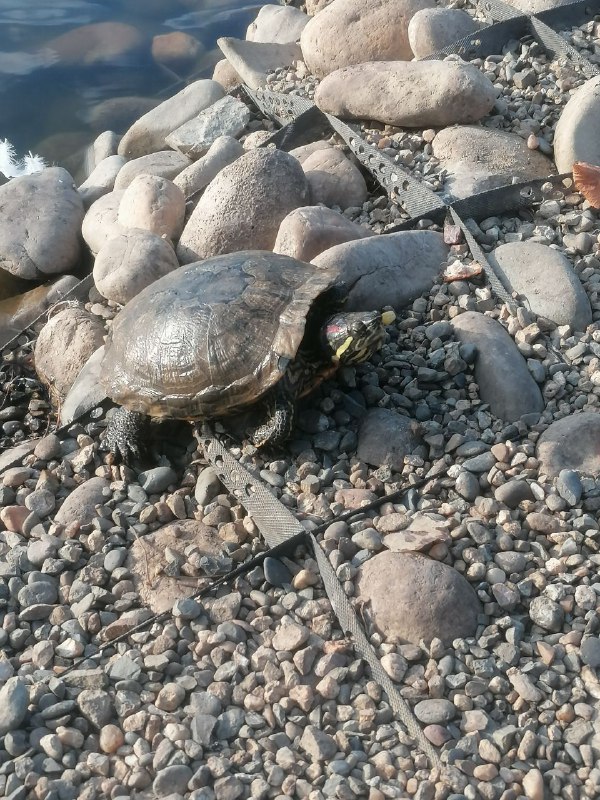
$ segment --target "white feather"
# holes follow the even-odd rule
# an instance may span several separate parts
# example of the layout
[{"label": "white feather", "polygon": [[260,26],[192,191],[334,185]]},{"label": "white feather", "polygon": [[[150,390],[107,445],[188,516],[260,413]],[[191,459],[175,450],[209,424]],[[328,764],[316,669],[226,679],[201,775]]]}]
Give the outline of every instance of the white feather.
[{"label": "white feather", "polygon": [[0,139],[0,171],[6,178],[12,178],[34,173],[43,170],[47,165],[43,158],[30,152],[20,161],[17,157],[14,146],[6,139]]}]

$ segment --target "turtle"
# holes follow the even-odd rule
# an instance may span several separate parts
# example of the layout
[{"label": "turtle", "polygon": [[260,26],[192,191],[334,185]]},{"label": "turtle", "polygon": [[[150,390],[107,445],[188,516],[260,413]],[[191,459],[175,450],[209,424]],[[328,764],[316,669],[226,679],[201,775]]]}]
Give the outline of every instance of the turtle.
[{"label": "turtle", "polygon": [[309,392],[339,366],[367,360],[383,344],[385,328],[395,317],[394,311],[347,312],[342,307],[348,292],[336,272],[269,251],[246,250],[217,256],[182,266],[152,283],[124,306],[114,319],[106,343],[100,377],[107,396],[118,406],[107,426],[102,447],[126,463],[141,457],[140,437],[149,418],[206,421],[225,418],[252,407],[256,421],[248,435],[256,448],[282,444],[291,434],[298,399]]}]

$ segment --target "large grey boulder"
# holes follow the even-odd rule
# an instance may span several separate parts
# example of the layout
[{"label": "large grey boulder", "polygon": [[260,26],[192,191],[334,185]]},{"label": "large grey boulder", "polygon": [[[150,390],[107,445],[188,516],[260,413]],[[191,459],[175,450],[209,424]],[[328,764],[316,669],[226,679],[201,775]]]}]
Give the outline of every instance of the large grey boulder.
[{"label": "large grey boulder", "polygon": [[499,322],[478,312],[466,312],[451,320],[455,333],[461,343],[474,344],[477,348],[477,357],[475,363],[475,377],[478,384],[481,400],[489,405],[493,414],[506,422],[515,422],[525,414],[542,412],[544,404],[540,390],[530,373],[525,360],[511,337]]},{"label": "large grey boulder", "polygon": [[443,263],[448,258],[449,248],[444,244],[442,234],[430,231],[405,231],[382,236],[376,236],[336,245],[312,259],[312,263],[325,268],[339,269],[340,278],[351,288],[347,305],[348,310],[375,309],[388,305],[401,308],[429,290],[439,277]]},{"label": "large grey boulder", "polygon": [[84,240],[93,254],[97,253],[105,242],[114,236],[126,231],[126,227],[118,222],[118,214],[120,203],[125,191],[126,190],[114,190],[102,196],[91,205],[84,217],[81,232]]},{"label": "large grey boulder", "polygon": [[342,67],[369,61],[383,61],[410,60],[413,55],[408,39],[408,26],[412,17],[418,10],[436,5],[432,0],[333,0],[333,2],[313,17],[303,29],[300,40],[304,60],[312,73],[321,78]]},{"label": "large grey boulder", "polygon": [[302,53],[299,45],[292,43],[265,43],[242,40],[231,37],[221,37],[216,41],[219,47],[232,67],[244,83],[253,89],[266,85],[268,74],[274,70],[292,65],[302,59]]},{"label": "large grey boulder", "polygon": [[[321,203],[326,206],[337,206],[343,209],[351,207],[360,207],[367,198],[368,194],[367,186],[364,178],[357,166],[351,162],[341,150],[324,142],[324,147],[319,147],[299,158],[310,186],[311,199],[314,204]],[[298,158],[298,151],[304,148],[298,148],[290,153]]]},{"label": "large grey boulder", "polygon": [[370,559],[359,569],[356,594],[361,602],[367,604],[367,609],[374,626],[381,634],[386,642],[395,644],[410,643],[417,645],[423,639],[427,644],[434,638],[440,638],[445,645],[450,645],[454,639],[473,636],[476,632],[480,603],[474,590],[462,575],[451,567],[419,553],[384,551]]},{"label": "large grey boulder", "polygon": [[124,157],[117,155],[111,155],[102,160],[92,171],[88,177],[78,188],[79,193],[82,198],[85,210],[87,209],[98,199],[109,192],[113,190],[117,176],[127,161]]},{"label": "large grey boulder", "polygon": [[51,275],[68,272],[77,266],[80,258],[80,231],[84,213],[83,202],[75,187],[72,176],[62,167],[51,167],[37,173],[12,179],[0,188],[0,264],[5,271],[24,279],[35,280]]},{"label": "large grey boulder", "polygon": [[315,103],[321,110],[346,119],[362,119],[373,120],[399,127],[440,127],[457,123],[471,123],[479,120],[491,111],[497,96],[497,90],[488,78],[475,66],[456,62],[431,60],[414,62],[396,61],[372,61],[342,68],[329,74],[319,85],[315,94]]},{"label": "large grey boulder", "polygon": [[272,250],[281,221],[292,209],[305,205],[309,197],[309,186],[301,166],[294,157],[280,150],[257,149],[246,153],[221,171],[205,190],[187,223],[180,238],[177,253],[181,263],[188,263],[215,255],[248,249]]},{"label": "large grey boulder", "polygon": [[241,135],[250,119],[250,110],[246,104],[234,97],[228,95],[215,103],[195,117],[182,125],[166,137],[167,144],[176,150],[195,160],[204,155],[218,138],[224,135],[236,137]]},{"label": "large grey boulder", "polygon": [[120,170],[115,181],[114,190],[126,189],[139,175],[145,174],[158,176],[172,180],[192,163],[190,158],[182,153],[172,150],[162,150],[128,161]]}]

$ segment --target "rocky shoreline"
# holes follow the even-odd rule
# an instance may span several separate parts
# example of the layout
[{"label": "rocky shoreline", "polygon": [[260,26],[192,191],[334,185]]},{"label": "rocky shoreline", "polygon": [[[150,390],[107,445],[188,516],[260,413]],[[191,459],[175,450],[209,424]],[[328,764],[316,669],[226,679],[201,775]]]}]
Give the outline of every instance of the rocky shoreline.
[{"label": "rocky shoreline", "polygon": [[[569,179],[545,183],[541,205],[469,223],[469,231],[522,304],[500,306],[454,226],[423,219],[414,230],[385,233],[408,215],[369,180],[337,136],[285,152],[260,147],[274,126],[228,89],[235,70],[247,83],[313,98],[323,109],[346,117],[353,71],[372,86],[356,113],[365,139],[444,197],[460,198],[493,186],[570,171],[575,159],[596,163],[597,79],[576,64],[550,58],[535,41],[514,41],[485,59],[412,62],[483,22],[472,7],[446,9],[411,0],[335,0],[302,10],[265,6],[243,40],[223,40],[227,63],[144,115],[121,137],[106,131],[94,143],[96,166],[79,190],[60,166],[0,186],[0,261],[8,271],[2,291],[60,274],[54,289],[0,303],[3,342],[0,477],[0,797],[62,800],[128,797],[209,800],[245,798],[390,798],[496,800],[597,797],[600,791],[600,636],[599,603],[600,413],[600,217]],[[106,419],[101,411],[70,422],[73,409],[97,392],[98,349],[120,306],[178,264],[245,248],[273,250],[324,266],[335,264],[351,286],[350,307],[394,305],[399,313],[380,353],[365,365],[342,369],[303,406],[294,436],[281,453],[256,453],[232,444],[233,451],[310,530],[328,520],[321,545],[365,624],[378,656],[441,757],[434,768],[397,723],[384,694],[339,628],[311,554],[266,562],[207,599],[189,599],[201,582],[262,549],[255,525],[197,450],[188,425],[156,425],[155,463],[142,472],[114,465],[99,448]],[[433,73],[470,84],[466,117],[447,89],[429,108],[425,88]],[[413,85],[416,105],[398,128],[378,113],[386,94],[402,96]],[[565,34],[583,56],[598,64],[597,18]],[[406,498],[341,523],[339,513],[402,488]],[[76,286],[83,261],[93,268],[93,284],[80,298],[55,305],[58,294]],[[173,608],[172,617],[119,639],[156,613]],[[399,36],[364,37],[384,20]],[[51,305],[50,320],[32,321]]]}]

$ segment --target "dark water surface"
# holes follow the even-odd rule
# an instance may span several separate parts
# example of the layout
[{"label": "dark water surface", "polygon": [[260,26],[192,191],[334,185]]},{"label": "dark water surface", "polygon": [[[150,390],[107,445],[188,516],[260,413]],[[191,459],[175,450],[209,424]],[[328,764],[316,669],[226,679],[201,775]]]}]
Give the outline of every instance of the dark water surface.
[{"label": "dark water surface", "polygon": [[[246,29],[262,4],[245,0],[77,0],[0,0],[0,139],[9,138],[20,155],[30,150],[70,169],[74,174],[81,170],[84,149],[101,130],[110,129],[122,133],[136,117],[148,109],[150,100],[157,101],[172,94],[194,78],[211,76],[214,64],[222,57],[215,40],[223,35],[244,37]],[[200,42],[197,55],[178,65],[158,63],[152,54],[153,37],[182,30]],[[114,98],[131,98],[113,103]]]}]

